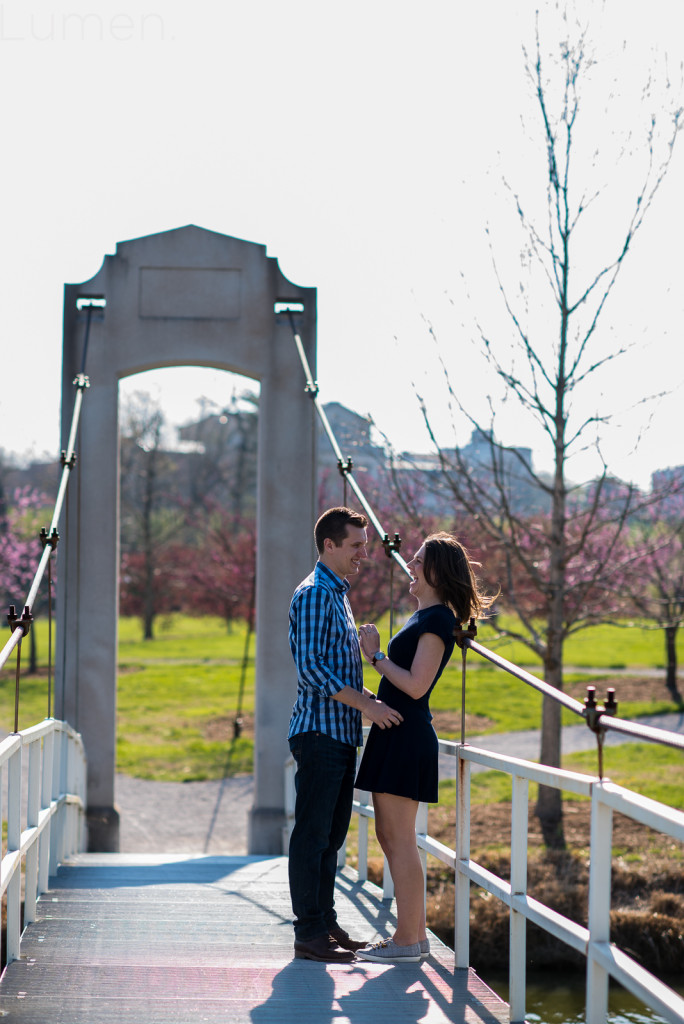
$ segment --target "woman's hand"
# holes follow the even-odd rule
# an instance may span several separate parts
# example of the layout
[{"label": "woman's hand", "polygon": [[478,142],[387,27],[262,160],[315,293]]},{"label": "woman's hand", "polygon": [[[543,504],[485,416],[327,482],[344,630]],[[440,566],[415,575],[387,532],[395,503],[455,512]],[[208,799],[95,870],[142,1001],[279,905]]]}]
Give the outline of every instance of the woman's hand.
[{"label": "woman's hand", "polygon": [[362,651],[367,660],[370,661],[375,653],[380,649],[380,638],[378,628],[373,624],[364,624],[359,629],[359,638]]}]

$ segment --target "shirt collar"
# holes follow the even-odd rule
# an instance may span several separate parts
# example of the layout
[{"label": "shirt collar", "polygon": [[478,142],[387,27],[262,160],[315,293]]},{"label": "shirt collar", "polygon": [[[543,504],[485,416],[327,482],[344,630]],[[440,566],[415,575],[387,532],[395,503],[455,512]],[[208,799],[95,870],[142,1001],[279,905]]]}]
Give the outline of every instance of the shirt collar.
[{"label": "shirt collar", "polygon": [[316,562],[316,573],[320,580],[326,583],[332,589],[334,589],[341,593],[346,594],[350,588],[349,580],[345,578],[341,579],[321,561]]}]

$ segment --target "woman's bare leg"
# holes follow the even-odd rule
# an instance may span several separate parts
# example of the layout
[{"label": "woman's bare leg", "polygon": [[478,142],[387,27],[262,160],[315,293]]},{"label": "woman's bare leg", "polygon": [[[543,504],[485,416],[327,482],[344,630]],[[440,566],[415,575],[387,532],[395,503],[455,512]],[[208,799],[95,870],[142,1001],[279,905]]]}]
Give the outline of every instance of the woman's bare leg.
[{"label": "woman's bare leg", "polygon": [[424,896],[424,877],[415,837],[415,825],[418,803],[407,798],[383,793],[374,793],[375,824],[377,837],[388,861],[394,885],[397,908],[397,925],[394,940],[399,946],[412,945],[426,938],[426,930]]}]

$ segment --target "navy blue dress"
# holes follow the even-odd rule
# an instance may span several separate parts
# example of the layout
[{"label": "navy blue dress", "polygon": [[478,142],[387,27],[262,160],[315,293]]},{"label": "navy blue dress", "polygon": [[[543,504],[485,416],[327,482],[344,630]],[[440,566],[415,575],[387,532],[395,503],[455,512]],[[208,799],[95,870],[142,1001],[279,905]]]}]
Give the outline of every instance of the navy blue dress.
[{"label": "navy blue dress", "polygon": [[407,670],[411,668],[420,637],[425,633],[435,634],[443,640],[445,649],[439,669],[428,691],[417,700],[395,687],[384,675],[380,680],[377,697],[402,714],[404,721],[398,725],[384,730],[373,724],[369,733],[354,787],[365,791],[394,794],[422,802],[436,802],[438,798],[438,740],[433,726],[429,703],[430,695],[453,651],[456,618],[446,605],[435,605],[415,612],[404,626],[390,641],[387,652],[393,663]]}]

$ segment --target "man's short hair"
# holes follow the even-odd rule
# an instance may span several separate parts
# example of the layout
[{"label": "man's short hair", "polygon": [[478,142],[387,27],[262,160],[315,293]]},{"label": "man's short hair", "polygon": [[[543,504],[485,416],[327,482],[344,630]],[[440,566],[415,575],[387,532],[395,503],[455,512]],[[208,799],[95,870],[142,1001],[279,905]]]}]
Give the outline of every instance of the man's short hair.
[{"label": "man's short hair", "polygon": [[340,547],[347,535],[347,526],[364,529],[368,524],[367,516],[345,507],[337,507],[328,510],[320,516],[316,523],[314,533],[316,547],[319,554],[323,552],[325,538],[331,539],[336,547]]}]

